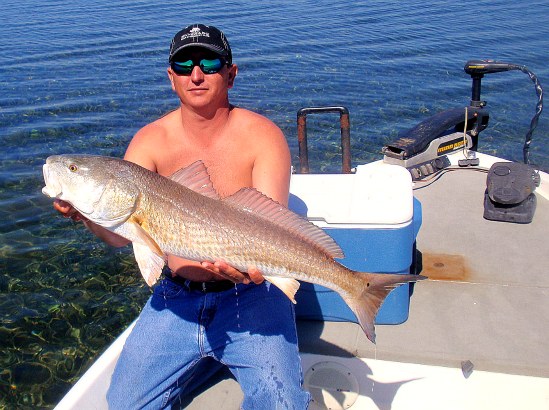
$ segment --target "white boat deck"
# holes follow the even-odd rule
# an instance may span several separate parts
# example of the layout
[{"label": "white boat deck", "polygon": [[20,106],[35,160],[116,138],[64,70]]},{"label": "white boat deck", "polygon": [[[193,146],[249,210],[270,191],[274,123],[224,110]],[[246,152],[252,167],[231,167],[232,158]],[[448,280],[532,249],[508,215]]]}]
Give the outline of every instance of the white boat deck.
[{"label": "white boat deck", "polygon": [[[311,322],[301,324],[300,341],[304,350],[316,353],[337,354],[339,349],[361,357],[443,366],[460,367],[462,361],[471,361],[477,370],[545,377],[549,377],[549,349],[544,348],[549,338],[549,258],[548,252],[549,201],[540,195],[533,223],[524,225],[487,221],[482,217],[485,173],[464,170],[446,173],[441,180],[426,188],[416,190],[415,195],[423,203],[423,223],[417,239],[417,247],[423,258],[423,273],[431,280],[416,284],[411,301],[409,320],[399,326],[377,326],[377,344],[373,345],[363,336],[359,327],[351,323],[330,323],[324,325]],[[319,335],[322,343],[317,344],[311,335]]]},{"label": "white boat deck", "polygon": [[408,321],[401,326],[393,328],[380,327],[378,349],[386,350],[391,359],[458,367],[461,361],[469,360],[475,365],[475,369],[516,374],[549,377],[549,351],[546,347],[549,334],[549,201],[540,195],[532,224],[517,224],[488,221],[483,218],[483,200],[486,174],[464,170],[448,173],[430,187],[414,191],[416,196],[423,204],[423,224],[416,243],[423,256],[423,273],[432,280],[416,285]]}]

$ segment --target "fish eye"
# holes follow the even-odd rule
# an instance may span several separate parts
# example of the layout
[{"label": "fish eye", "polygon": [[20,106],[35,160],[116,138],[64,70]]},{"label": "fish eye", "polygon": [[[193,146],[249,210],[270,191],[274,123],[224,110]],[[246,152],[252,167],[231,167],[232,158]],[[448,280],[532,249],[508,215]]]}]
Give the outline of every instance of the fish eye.
[{"label": "fish eye", "polygon": [[71,172],[75,172],[78,171],[78,166],[74,164],[70,164],[68,167],[68,168]]}]

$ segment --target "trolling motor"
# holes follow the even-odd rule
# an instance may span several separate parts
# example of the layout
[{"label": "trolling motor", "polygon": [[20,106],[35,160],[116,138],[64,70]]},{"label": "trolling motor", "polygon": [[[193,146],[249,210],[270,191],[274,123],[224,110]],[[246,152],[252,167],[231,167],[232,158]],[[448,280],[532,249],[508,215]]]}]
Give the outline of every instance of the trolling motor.
[{"label": "trolling motor", "polygon": [[[478,134],[488,126],[489,114],[486,108],[486,102],[481,100],[481,79],[487,74],[513,70],[519,70],[529,75],[534,84],[538,98],[535,114],[531,121],[530,128],[526,136],[523,152],[525,163],[529,164],[529,149],[532,139],[532,134],[537,125],[543,104],[543,91],[537,77],[524,66],[488,60],[469,60],[464,67],[464,71],[472,77],[472,88],[470,105],[466,107],[447,110],[439,113],[423,121],[413,128],[401,133],[398,140],[385,146],[382,150],[385,162],[404,166],[409,169],[414,180],[420,180],[450,165],[449,160],[444,156],[455,151],[466,148],[472,151],[476,151],[478,144]],[[469,163],[464,161],[463,165],[477,165],[473,158]]]},{"label": "trolling motor", "polygon": [[[398,140],[383,147],[384,162],[404,166],[409,170],[414,181],[421,180],[446,168],[451,165],[447,155],[458,150],[467,149],[471,151],[476,151],[478,144],[478,135],[488,126],[489,115],[485,102],[480,101],[481,78],[488,72],[484,69],[480,72],[468,72],[468,67],[471,62],[467,62],[464,70],[473,77],[472,94],[472,99],[469,107],[445,110],[428,118],[412,128],[401,133]],[[472,156],[462,165],[478,165],[476,158]],[[476,68],[480,64],[471,66]]]},{"label": "trolling motor", "polygon": [[450,166],[450,161],[447,155],[458,150],[464,150],[467,154],[466,158],[459,161],[459,167],[477,166],[479,162],[475,155],[477,149],[479,133],[487,127],[489,118],[486,102],[481,100],[481,79],[487,74],[516,70],[526,73],[534,83],[538,100],[535,114],[531,121],[523,148],[524,164],[517,164],[510,167],[502,167],[496,163],[488,175],[484,218],[501,221],[527,223],[532,220],[535,204],[535,198],[533,191],[539,184],[539,178],[530,164],[529,151],[533,133],[543,108],[543,90],[535,74],[524,66],[489,60],[469,60],[464,67],[464,71],[471,76],[472,86],[470,105],[464,108],[450,109],[437,114],[423,121],[416,126],[400,134],[399,139],[383,148],[384,162],[404,166],[409,170],[414,181],[422,180]]}]

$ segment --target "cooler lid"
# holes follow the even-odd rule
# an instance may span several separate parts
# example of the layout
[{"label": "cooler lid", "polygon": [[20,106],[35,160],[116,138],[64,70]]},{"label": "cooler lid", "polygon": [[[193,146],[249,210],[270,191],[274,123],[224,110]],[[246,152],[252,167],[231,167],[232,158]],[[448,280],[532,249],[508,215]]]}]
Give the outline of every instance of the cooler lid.
[{"label": "cooler lid", "polygon": [[409,172],[401,166],[388,164],[380,161],[358,166],[355,174],[293,174],[291,179],[290,192],[290,209],[299,214],[320,225],[329,224],[348,224],[383,225],[400,225],[410,223],[413,217],[413,199],[412,180]]}]

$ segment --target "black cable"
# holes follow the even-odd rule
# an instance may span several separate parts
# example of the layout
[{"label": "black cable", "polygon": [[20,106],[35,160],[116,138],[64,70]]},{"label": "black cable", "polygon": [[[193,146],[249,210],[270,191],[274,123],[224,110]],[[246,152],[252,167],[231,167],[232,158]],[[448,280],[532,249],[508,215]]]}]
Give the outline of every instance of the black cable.
[{"label": "black cable", "polygon": [[536,75],[532,72],[525,66],[516,66],[516,70],[517,69],[528,75],[534,84],[537,96],[538,96],[538,102],[536,106],[536,110],[535,114],[532,119],[530,125],[530,129],[526,135],[523,150],[524,163],[530,164],[530,153],[529,151],[532,140],[532,135],[534,131],[537,126],[539,118],[543,109],[543,90],[541,84],[538,79]]},{"label": "black cable", "polygon": [[450,172],[463,171],[471,172],[472,171],[484,173],[488,174],[488,170],[486,169],[475,167],[470,167],[466,168],[457,166],[452,166],[440,170],[431,175],[424,179],[412,181],[416,184],[415,185],[412,191],[419,190],[425,188],[429,186],[440,179],[441,177]]}]

